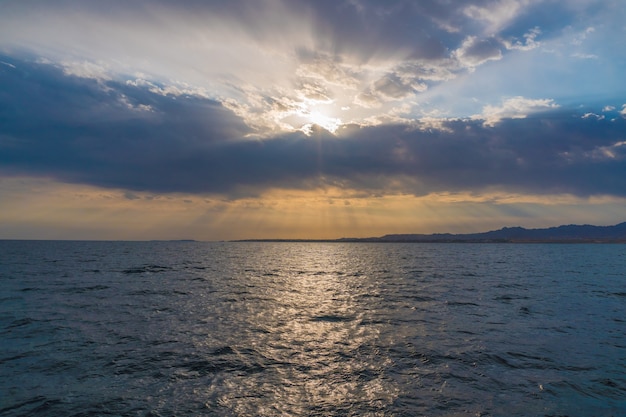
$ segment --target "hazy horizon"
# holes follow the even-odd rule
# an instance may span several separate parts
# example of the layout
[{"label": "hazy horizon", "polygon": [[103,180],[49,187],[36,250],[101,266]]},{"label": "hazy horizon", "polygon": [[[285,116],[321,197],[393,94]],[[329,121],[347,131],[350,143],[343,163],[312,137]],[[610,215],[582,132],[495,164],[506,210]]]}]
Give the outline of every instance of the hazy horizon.
[{"label": "hazy horizon", "polygon": [[565,224],[536,228],[525,228],[521,226],[513,225],[503,226],[499,228],[465,233],[453,233],[444,230],[430,233],[413,233],[409,232],[399,233],[387,233],[375,236],[343,236],[336,238],[312,238],[306,237],[290,238],[286,238],[271,236],[258,237],[250,238],[246,237],[234,239],[196,239],[183,237],[162,239],[91,239],[87,238],[83,239],[74,239],[70,238],[62,239],[14,238],[0,238],[0,241],[17,241],[21,240],[28,241],[83,241],[87,242],[91,241],[95,242],[99,241],[140,242],[200,242],[210,243],[229,242],[264,241],[286,241],[333,242],[342,243],[342,239],[375,239],[393,235],[406,236],[414,235],[419,236],[444,235],[447,234],[458,236],[487,233],[504,229],[521,227],[527,230],[544,230],[557,228],[565,226],[573,226],[610,227],[617,226],[625,222],[621,222],[616,224],[599,225],[591,224]]}]

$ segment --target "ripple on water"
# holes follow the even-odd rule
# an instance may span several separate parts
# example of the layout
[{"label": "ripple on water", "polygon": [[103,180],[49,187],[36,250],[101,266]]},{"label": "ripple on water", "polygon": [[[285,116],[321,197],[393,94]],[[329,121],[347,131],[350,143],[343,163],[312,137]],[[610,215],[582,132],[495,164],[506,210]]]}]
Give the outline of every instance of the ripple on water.
[{"label": "ripple on water", "polygon": [[0,242],[0,276],[7,277],[0,289],[0,368],[0,412],[3,416],[110,415],[135,416],[197,415],[430,416],[492,415],[497,416],[626,415],[626,379],[623,274],[621,245],[553,245],[548,252],[543,245],[480,245],[257,243],[110,242]]}]

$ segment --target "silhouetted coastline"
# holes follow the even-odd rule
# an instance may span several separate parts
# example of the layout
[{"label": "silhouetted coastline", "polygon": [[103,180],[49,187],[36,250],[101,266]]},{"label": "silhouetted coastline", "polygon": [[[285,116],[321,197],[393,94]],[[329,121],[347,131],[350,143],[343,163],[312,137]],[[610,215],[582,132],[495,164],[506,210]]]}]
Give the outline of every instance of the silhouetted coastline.
[{"label": "silhouetted coastline", "polygon": [[465,234],[439,233],[433,234],[390,234],[378,237],[326,239],[251,239],[237,240],[243,242],[361,242],[384,243],[626,243],[626,222],[611,226],[577,225],[563,225],[556,227],[532,229],[528,229],[521,227],[506,227],[488,232]]}]

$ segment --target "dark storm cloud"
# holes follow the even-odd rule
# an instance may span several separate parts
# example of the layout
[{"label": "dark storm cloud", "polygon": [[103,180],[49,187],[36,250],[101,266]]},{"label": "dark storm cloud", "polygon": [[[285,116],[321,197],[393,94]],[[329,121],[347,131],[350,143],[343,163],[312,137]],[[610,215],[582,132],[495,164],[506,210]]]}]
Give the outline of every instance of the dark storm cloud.
[{"label": "dark storm cloud", "polygon": [[44,176],[63,181],[126,189],[132,191],[218,193],[235,196],[242,192],[257,193],[271,187],[313,187],[330,184],[376,193],[391,190],[420,194],[431,192],[459,190],[480,191],[488,187],[515,192],[626,195],[626,118],[600,119],[561,110],[522,119],[505,119],[492,127],[485,126],[481,120],[454,120],[442,122],[441,128],[419,129],[400,124],[373,127],[345,126],[335,136],[319,128],[310,137],[298,132],[260,140],[246,137],[253,133],[241,119],[216,101],[193,96],[160,94],[145,87],[113,81],[99,81],[66,75],[58,67],[0,56],[0,61],[10,64],[0,66],[0,172],[5,175]]}]

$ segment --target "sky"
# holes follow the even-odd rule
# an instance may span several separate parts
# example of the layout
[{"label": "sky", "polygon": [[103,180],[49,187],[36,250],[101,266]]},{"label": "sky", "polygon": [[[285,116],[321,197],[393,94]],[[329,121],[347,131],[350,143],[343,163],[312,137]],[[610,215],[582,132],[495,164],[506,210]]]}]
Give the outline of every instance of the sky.
[{"label": "sky", "polygon": [[626,221],[626,3],[622,0],[226,0],[56,0],[0,0],[0,239],[163,239],[330,238],[378,236],[390,233],[481,232],[506,226],[545,227],[567,224],[611,225]]}]

